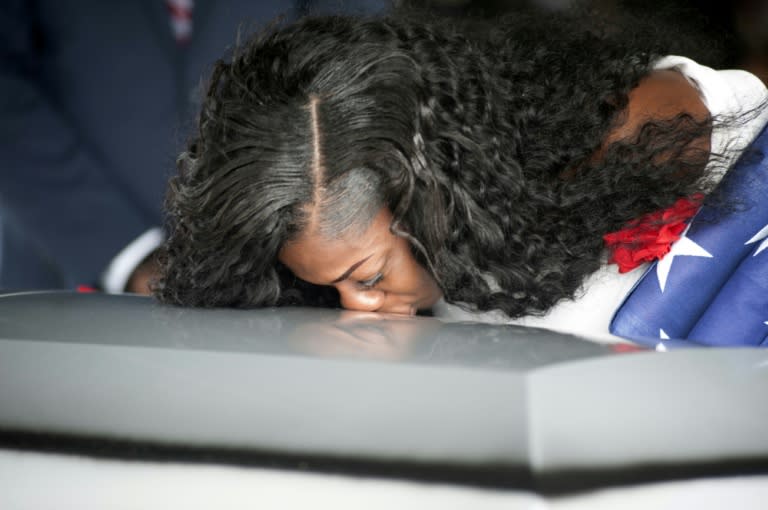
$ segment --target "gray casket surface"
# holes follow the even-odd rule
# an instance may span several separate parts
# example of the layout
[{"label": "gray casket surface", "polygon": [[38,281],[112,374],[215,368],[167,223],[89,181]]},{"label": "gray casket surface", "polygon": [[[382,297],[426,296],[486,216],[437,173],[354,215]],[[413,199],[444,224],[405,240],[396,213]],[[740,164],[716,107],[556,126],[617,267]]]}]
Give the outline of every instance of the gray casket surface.
[{"label": "gray casket surface", "polygon": [[320,309],[199,310],[168,307],[144,297],[62,293],[25,293],[0,296],[0,443],[2,447],[83,453],[88,455],[230,463],[433,480],[558,492],[618,483],[768,471],[768,351],[756,349],[684,349],[663,353],[607,345],[544,330],[473,323],[445,323],[430,317],[411,318]]}]

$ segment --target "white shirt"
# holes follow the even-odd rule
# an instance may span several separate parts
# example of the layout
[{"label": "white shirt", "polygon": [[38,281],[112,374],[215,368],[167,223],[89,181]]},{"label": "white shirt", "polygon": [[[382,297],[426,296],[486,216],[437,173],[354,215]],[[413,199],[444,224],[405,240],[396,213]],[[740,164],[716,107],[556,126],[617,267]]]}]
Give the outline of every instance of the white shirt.
[{"label": "white shirt", "polygon": [[[768,108],[762,108],[735,127],[727,125],[728,120],[753,111],[768,101],[768,93],[764,84],[751,73],[740,70],[727,70],[717,71],[698,64],[687,58],[676,56],[667,56],[655,62],[654,69],[675,69],[684,75],[698,90],[714,121],[711,145],[713,153],[727,155],[726,164],[710,165],[710,170],[721,174],[735,162],[741,152],[757,135],[768,120]],[[529,326],[582,335],[608,342],[618,342],[627,341],[609,333],[610,320],[626,296],[646,271],[648,264],[643,265],[628,273],[620,274],[616,265],[606,264],[586,279],[575,299],[562,301],[553,307],[546,315],[539,317],[528,317],[512,320],[499,311],[476,313],[463,310],[457,306],[448,304],[441,300],[433,309],[435,316],[444,320],[468,320]]]}]

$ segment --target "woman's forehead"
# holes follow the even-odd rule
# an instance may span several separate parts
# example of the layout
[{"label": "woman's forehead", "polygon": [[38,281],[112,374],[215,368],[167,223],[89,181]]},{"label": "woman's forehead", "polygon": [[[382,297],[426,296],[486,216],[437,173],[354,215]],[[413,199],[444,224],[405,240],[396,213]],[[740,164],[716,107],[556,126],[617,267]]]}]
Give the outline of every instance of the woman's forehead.
[{"label": "woman's forehead", "polygon": [[346,272],[350,267],[364,263],[371,259],[375,259],[390,246],[394,238],[389,229],[391,216],[388,210],[382,209],[366,229],[333,237],[319,233],[314,229],[303,232],[295,239],[284,244],[279,254],[279,260],[300,278],[315,281],[331,282]]}]

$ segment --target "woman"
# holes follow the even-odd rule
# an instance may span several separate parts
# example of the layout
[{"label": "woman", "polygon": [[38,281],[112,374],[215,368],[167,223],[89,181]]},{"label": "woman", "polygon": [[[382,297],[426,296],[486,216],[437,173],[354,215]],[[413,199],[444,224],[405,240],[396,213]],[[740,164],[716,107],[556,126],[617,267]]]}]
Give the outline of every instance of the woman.
[{"label": "woman", "polygon": [[[156,293],[163,301],[192,306],[340,305],[348,309],[411,314],[452,303],[472,312],[495,310],[505,320],[556,314],[559,307],[574,308],[576,322],[583,322],[583,304],[599,298],[599,316],[586,320],[588,333],[607,333],[604,322],[637,277],[606,265],[604,236],[647,214],[670,207],[682,198],[697,203],[754,133],[755,114],[743,121],[738,115],[757,109],[765,90],[752,75],[740,74],[713,97],[728,107],[714,107],[695,81],[715,72],[682,58],[664,57],[667,48],[624,30],[589,30],[577,15],[545,18],[519,16],[494,25],[449,22],[444,20],[317,18],[266,33],[237,49],[230,62],[217,63],[202,111],[198,134],[181,158],[179,175],[172,179],[168,201],[171,232]],[[720,126],[737,126],[745,139],[736,139]],[[741,105],[744,90],[752,94]]]}]

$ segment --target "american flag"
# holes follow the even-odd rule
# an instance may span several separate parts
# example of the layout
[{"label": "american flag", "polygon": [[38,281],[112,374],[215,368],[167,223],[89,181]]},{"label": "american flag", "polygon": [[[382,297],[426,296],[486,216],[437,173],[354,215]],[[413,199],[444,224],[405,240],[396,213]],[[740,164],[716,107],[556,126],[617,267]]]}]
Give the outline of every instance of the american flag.
[{"label": "american flag", "polygon": [[664,258],[650,266],[613,317],[610,329],[612,333],[661,350],[679,345],[748,346],[768,346],[768,128],[764,128],[725,177],[710,203],[706,203],[693,219],[680,239],[673,244],[671,250]]}]

